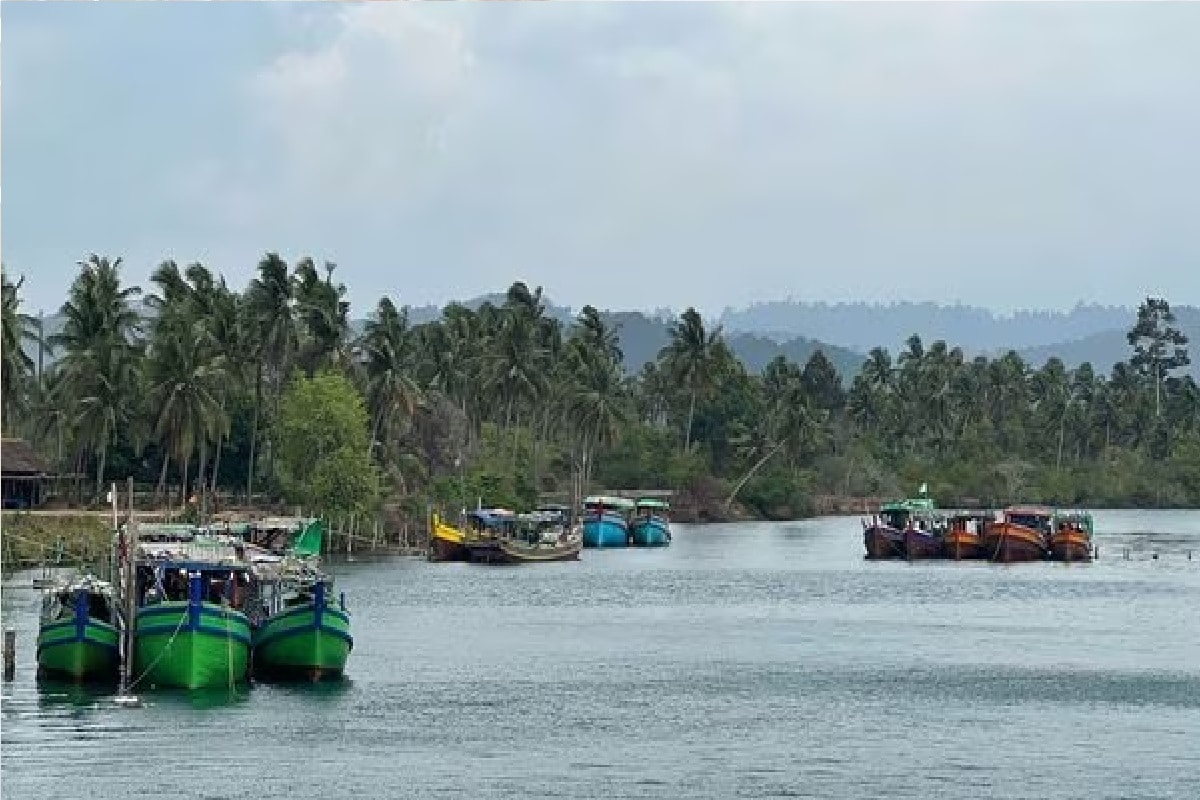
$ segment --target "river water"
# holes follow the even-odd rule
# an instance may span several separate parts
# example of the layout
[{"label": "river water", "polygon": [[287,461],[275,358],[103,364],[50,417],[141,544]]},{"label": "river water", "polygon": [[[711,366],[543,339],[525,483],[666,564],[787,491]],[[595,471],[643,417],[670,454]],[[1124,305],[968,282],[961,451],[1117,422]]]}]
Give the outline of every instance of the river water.
[{"label": "river water", "polygon": [[346,679],[338,684],[289,686],[257,684],[234,693],[144,693],[141,709],[116,708],[108,696],[34,681],[37,599],[25,574],[5,585],[2,621],[18,630],[18,676],[3,688],[1,790],[5,799],[230,798],[760,798],[1200,798],[1200,512],[1122,512],[1096,514],[1101,560],[1091,565],[1012,565],[864,562],[858,519],[826,518],[787,524],[677,526],[674,545],[663,550],[587,551],[579,563],[496,568],[405,559],[336,564],[337,583],[348,594],[356,640]]}]

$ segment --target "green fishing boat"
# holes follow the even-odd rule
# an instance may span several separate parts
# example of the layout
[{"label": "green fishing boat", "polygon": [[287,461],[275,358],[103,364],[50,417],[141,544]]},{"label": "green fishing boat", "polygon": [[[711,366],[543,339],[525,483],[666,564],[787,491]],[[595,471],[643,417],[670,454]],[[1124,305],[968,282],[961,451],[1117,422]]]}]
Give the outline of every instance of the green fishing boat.
[{"label": "green fishing boat", "polygon": [[344,595],[333,596],[333,579],[318,568],[324,530],[320,520],[309,518],[278,518],[254,523],[253,543],[273,549],[274,555],[255,557],[256,598],[250,609],[253,627],[254,669],[256,676],[288,678],[335,678],[341,676],[353,646],[349,615]]},{"label": "green fishing boat", "polygon": [[249,564],[243,559],[241,542],[227,537],[199,535],[180,541],[161,541],[140,545],[135,588],[137,601],[133,669],[139,683],[189,689],[232,686],[248,679],[251,648],[251,625],[244,609],[252,591]]},{"label": "green fishing boat", "polygon": [[49,676],[77,681],[112,681],[117,678],[119,667],[119,620],[112,585],[88,575],[79,579],[55,585],[44,592],[37,639],[36,655],[39,672]]},{"label": "green fishing boat", "polygon": [[253,639],[255,675],[266,677],[322,679],[341,677],[353,646],[349,615],[343,595],[334,599],[332,581],[329,577],[317,574],[297,576],[294,572],[275,581],[260,579],[261,600],[265,615],[254,629]]}]

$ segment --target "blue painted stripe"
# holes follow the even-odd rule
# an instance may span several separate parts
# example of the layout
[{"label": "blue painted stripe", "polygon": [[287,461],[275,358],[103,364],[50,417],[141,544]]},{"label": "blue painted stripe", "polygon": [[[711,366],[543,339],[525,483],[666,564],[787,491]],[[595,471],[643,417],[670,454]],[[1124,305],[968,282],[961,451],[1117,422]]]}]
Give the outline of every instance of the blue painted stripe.
[{"label": "blue painted stripe", "polygon": [[[272,621],[284,619],[304,613],[310,612],[315,614],[315,609],[313,603],[308,603],[291,608],[273,615],[262,623],[263,627]],[[323,613],[337,618],[348,625],[350,624],[350,615],[331,606],[326,605]]]},{"label": "blue painted stripe", "polygon": [[[248,647],[252,644],[249,635],[236,631],[230,631],[201,625],[203,626],[194,629],[183,627],[178,628],[178,634],[200,634],[221,639],[231,639]],[[171,635],[176,633],[176,626],[171,625],[167,626],[158,626],[146,628],[139,627],[136,632],[138,637],[153,635]]]},{"label": "blue painted stripe", "polygon": [[[177,616],[189,614],[189,604],[185,601],[175,601],[169,604],[159,604],[140,608],[137,613],[139,620],[146,618],[158,616]],[[234,609],[226,609],[222,607],[203,603],[200,607],[200,615],[221,619],[228,619],[242,621],[248,624],[248,618],[241,612]]]},{"label": "blue painted stripe", "polygon": [[[62,621],[40,625],[39,636],[47,632],[56,630],[60,628],[68,628],[75,629],[76,623],[74,619]],[[117,631],[116,627],[108,623],[93,619],[89,619],[85,627],[93,626],[105,630]]]},{"label": "blue painted stripe", "polygon": [[85,643],[91,646],[107,649],[119,655],[119,648],[117,644],[101,642],[86,638],[82,640],[76,639],[60,640],[49,642],[43,642],[39,641],[37,645],[37,654],[54,647],[73,645],[77,645],[81,643]]},{"label": "blue painted stripe", "polygon": [[[317,632],[313,626],[296,626],[283,631],[276,632],[266,635],[256,643],[255,648],[263,648],[279,640],[302,634],[311,634]],[[320,632],[344,640],[349,645],[349,649],[353,649],[353,638],[348,632],[322,625]]]}]

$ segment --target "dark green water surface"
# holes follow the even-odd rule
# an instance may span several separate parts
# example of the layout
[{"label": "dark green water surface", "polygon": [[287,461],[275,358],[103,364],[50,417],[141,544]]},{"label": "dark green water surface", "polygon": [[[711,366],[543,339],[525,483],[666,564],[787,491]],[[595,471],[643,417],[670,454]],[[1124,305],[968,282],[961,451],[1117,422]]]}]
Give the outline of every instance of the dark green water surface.
[{"label": "dark green water surface", "polygon": [[1101,560],[1087,566],[864,562],[858,519],[828,518],[797,523],[677,527],[674,545],[662,550],[586,551],[581,562],[504,568],[403,559],[335,565],[338,584],[348,595],[356,641],[345,681],[324,685],[253,685],[234,693],[142,692],[143,708],[118,709],[105,694],[36,682],[33,665],[38,601],[26,573],[5,582],[2,621],[18,630],[18,676],[3,688],[0,790],[6,799],[259,798],[662,798],[814,797],[825,798],[1200,798],[1200,512],[1101,512],[1096,515]]}]

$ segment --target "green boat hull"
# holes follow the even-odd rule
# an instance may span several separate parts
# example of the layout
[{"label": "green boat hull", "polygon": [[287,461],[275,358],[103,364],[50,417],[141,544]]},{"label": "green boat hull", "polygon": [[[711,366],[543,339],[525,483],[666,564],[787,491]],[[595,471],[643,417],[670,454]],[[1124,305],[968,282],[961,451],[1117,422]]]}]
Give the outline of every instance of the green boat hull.
[{"label": "green boat hull", "polygon": [[250,661],[251,633],[248,619],[241,612],[208,602],[190,604],[186,601],[170,601],[147,606],[138,610],[135,648],[134,673],[142,684],[190,689],[232,686],[247,679]]},{"label": "green boat hull", "polygon": [[81,625],[74,619],[40,624],[37,640],[37,661],[39,669],[44,672],[78,681],[89,680],[116,680],[119,672],[119,632],[114,625],[87,618]]},{"label": "green boat hull", "polygon": [[254,636],[254,660],[255,672],[266,676],[319,678],[341,676],[353,646],[349,613],[327,605],[318,612],[316,605],[310,602],[281,612],[266,619],[256,630]]}]

